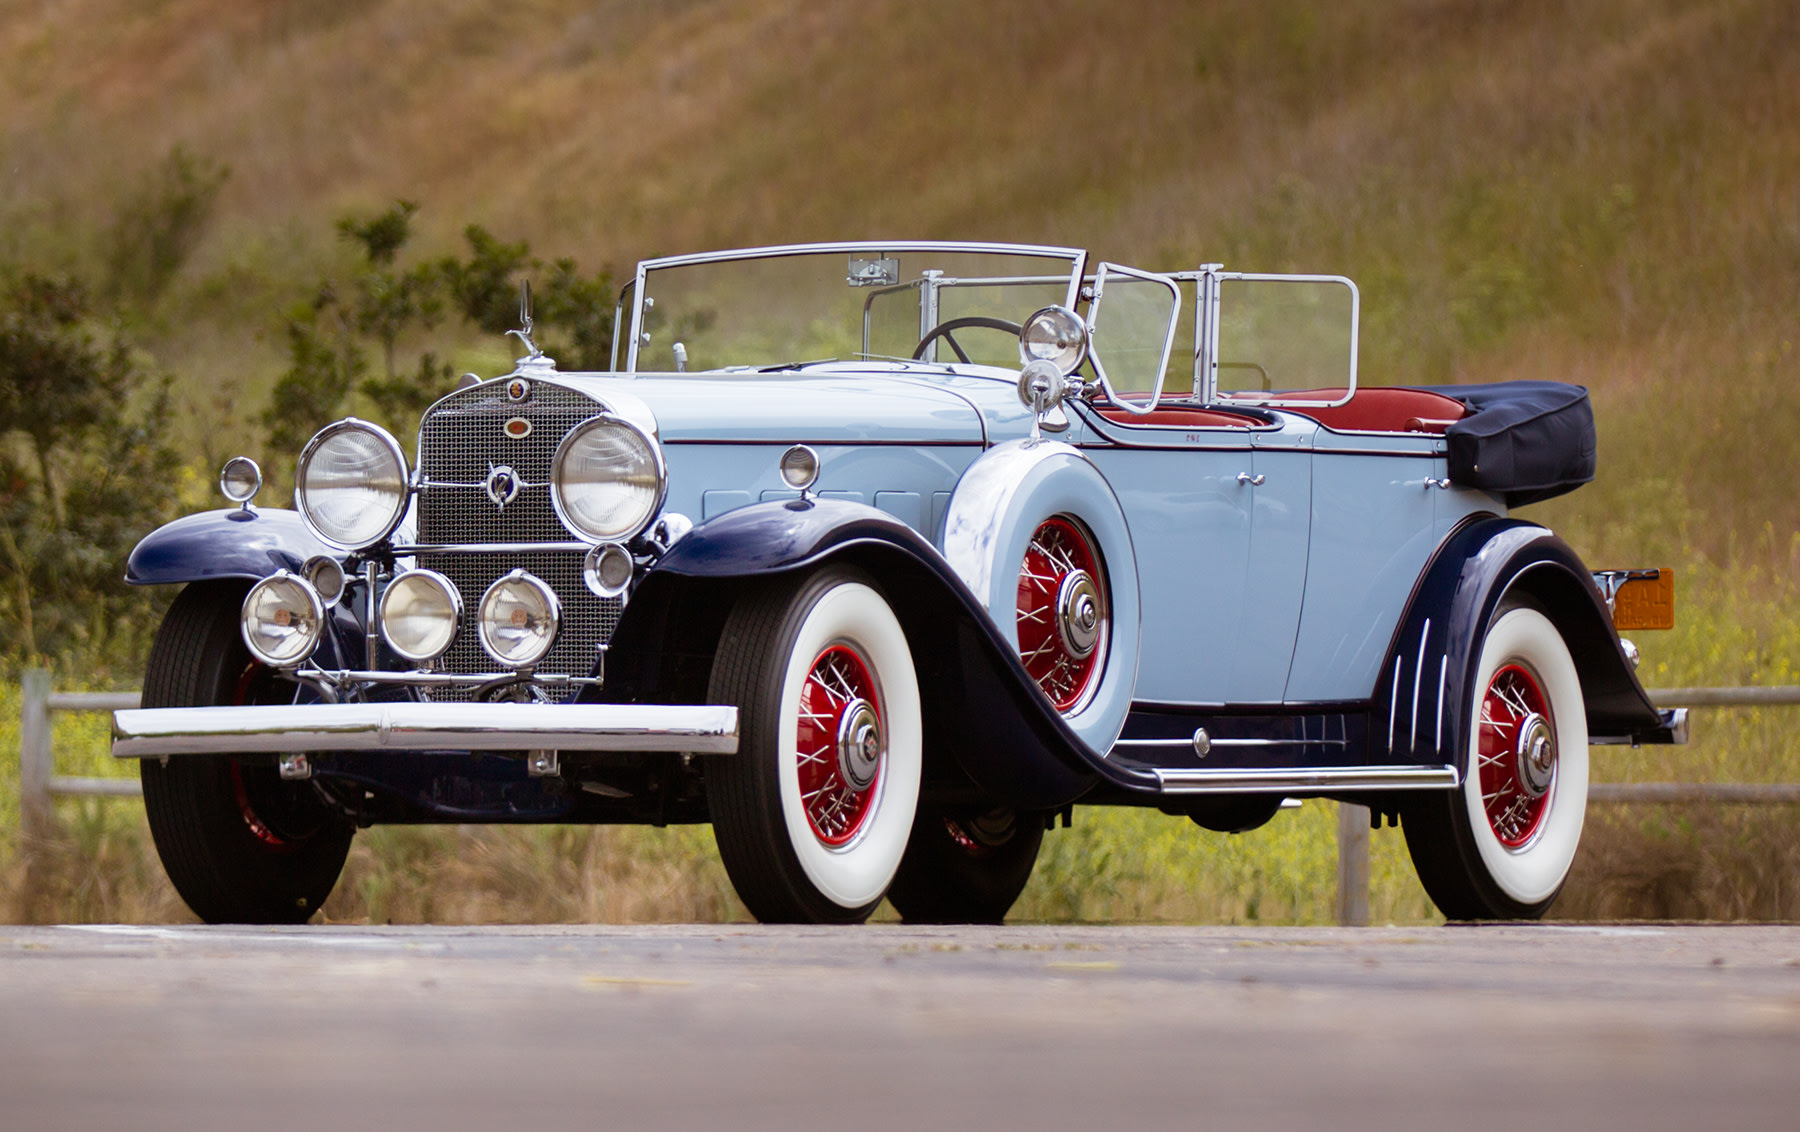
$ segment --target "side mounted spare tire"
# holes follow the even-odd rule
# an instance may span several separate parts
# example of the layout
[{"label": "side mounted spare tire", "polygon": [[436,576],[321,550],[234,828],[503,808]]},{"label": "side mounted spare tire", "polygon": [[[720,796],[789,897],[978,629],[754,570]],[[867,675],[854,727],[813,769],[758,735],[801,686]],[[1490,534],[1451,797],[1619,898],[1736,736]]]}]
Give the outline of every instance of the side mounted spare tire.
[{"label": "side mounted spare tire", "polygon": [[949,504],[944,537],[945,558],[980,600],[1003,635],[1013,644],[1042,692],[1089,750],[1104,756],[1122,731],[1136,683],[1140,628],[1139,588],[1133,548],[1121,505],[1100,471],[1076,448],[1057,441],[1015,440],[998,445],[978,458],[963,475]]}]

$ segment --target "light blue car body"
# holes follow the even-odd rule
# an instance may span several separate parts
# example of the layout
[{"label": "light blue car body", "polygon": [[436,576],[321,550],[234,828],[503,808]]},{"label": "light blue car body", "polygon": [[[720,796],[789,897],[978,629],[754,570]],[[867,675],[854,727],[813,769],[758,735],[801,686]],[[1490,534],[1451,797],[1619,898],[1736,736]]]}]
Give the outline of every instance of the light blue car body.
[{"label": "light blue car body", "polygon": [[[1202,706],[1343,702],[1371,697],[1395,629],[1424,566],[1447,533],[1471,514],[1507,512],[1499,498],[1467,488],[1431,489],[1448,474],[1442,436],[1337,433],[1296,412],[1276,412],[1277,422],[1243,429],[1114,424],[1108,434],[1128,433],[1134,448],[1115,445],[1092,425],[1093,409],[1071,404],[1068,430],[1056,437],[1082,450],[1113,487],[1129,522],[1144,612],[1135,699],[1154,704]],[[814,446],[822,460],[817,495],[867,504],[909,525],[942,551],[944,515],[963,472],[990,446],[1029,435],[1032,417],[1016,393],[1016,372],[974,367],[833,364],[782,375],[569,375],[558,378],[604,402],[640,401],[654,416],[669,465],[668,509],[702,523],[740,506],[798,496],[781,482],[777,458],[793,443]],[[1237,481],[1240,473],[1266,477],[1255,487]]]}]

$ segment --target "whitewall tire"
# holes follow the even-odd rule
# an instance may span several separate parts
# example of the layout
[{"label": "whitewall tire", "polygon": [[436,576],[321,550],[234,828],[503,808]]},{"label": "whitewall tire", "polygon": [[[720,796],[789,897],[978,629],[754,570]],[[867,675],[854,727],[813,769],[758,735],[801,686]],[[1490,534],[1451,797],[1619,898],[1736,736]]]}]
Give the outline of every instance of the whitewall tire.
[{"label": "whitewall tire", "polygon": [[781,585],[740,601],[727,623],[714,666],[711,702],[734,703],[740,708],[740,752],[711,760],[707,772],[708,795],[722,858],[740,896],[758,920],[780,922],[859,922],[881,901],[901,862],[917,810],[922,763],[922,715],[915,668],[904,632],[888,603],[865,577],[827,567],[796,584]]},{"label": "whitewall tire", "polygon": [[1467,728],[1468,756],[1461,787],[1450,795],[1416,800],[1402,815],[1408,843],[1422,882],[1445,916],[1454,919],[1521,919],[1541,917],[1560,892],[1572,868],[1585,819],[1589,769],[1586,717],[1579,676],[1557,626],[1536,608],[1521,604],[1503,609],[1485,633],[1471,691]]}]

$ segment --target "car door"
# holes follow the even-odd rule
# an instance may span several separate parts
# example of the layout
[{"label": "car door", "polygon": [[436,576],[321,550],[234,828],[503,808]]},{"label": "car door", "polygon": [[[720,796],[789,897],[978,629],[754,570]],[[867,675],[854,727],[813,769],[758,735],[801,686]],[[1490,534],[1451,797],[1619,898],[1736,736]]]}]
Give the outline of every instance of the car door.
[{"label": "car door", "polygon": [[1247,612],[1244,598],[1249,563],[1254,490],[1241,478],[1254,466],[1249,427],[1214,429],[1102,420],[1085,430],[1084,448],[1117,494],[1131,531],[1142,609],[1137,701],[1167,704],[1218,704],[1226,701],[1234,684],[1234,665]]},{"label": "car door", "polygon": [[1284,700],[1307,585],[1313,504],[1312,429],[1300,422],[1286,421],[1280,428],[1257,432],[1253,437],[1248,491],[1251,507],[1247,569],[1239,603],[1243,610],[1226,699],[1238,704],[1274,704]]}]

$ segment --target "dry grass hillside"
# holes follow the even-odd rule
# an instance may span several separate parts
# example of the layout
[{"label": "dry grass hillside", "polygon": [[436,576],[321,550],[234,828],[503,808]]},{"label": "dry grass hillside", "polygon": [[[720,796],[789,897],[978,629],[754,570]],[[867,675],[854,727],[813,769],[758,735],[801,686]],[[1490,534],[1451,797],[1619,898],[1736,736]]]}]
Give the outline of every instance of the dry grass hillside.
[{"label": "dry grass hillside", "polygon": [[[1800,348],[1800,6],[1789,0],[1136,0],[1132,2],[896,0],[357,0],[0,0],[0,264],[91,269],[115,211],[174,147],[230,168],[212,223],[139,338],[177,376],[197,477],[208,480],[221,443],[263,454],[254,420],[281,361],[281,313],[348,256],[334,219],[419,199],[418,250],[451,250],[469,221],[587,267],[719,245],[900,235],[1067,242],[1152,268],[1219,260],[1238,268],[1344,272],[1364,287],[1364,378],[1380,383],[1558,378],[1591,386],[1599,413],[1602,469],[1595,485],[1537,509],[1596,564],[1659,563],[1681,568],[1683,628],[1644,641],[1649,683],[1791,682],[1800,635]],[[1589,913],[1794,915],[1800,896],[1766,880],[1793,820],[1630,812],[1605,816],[1571,902]],[[1704,718],[1693,749],[1603,756],[1599,778],[1785,778],[1800,775],[1779,715]],[[1243,902],[1202,906],[1140,894],[1118,914],[1243,916]],[[1039,885],[1030,908],[1108,914]],[[1648,896],[1619,905],[1620,876]]]},{"label": "dry grass hillside", "polygon": [[[1367,292],[1366,372],[1385,381],[1481,380],[1540,374],[1588,382],[1631,443],[1606,445],[1600,502],[1703,445],[1721,446],[1685,477],[1688,500],[1724,520],[1695,535],[1716,551],[1726,536],[1800,526],[1790,494],[1745,489],[1735,451],[1794,456],[1794,294],[1800,260],[1800,10],[1782,0],[1679,0],[1132,3],[722,0],[493,3],[489,0],[235,3],[220,0],[6,2],[0,14],[0,258],[73,263],[90,256],[111,208],[175,145],[231,168],[210,234],[184,269],[183,338],[158,355],[185,372],[259,392],[254,342],[287,297],[282,281],[310,277],[344,250],[329,237],[335,216],[405,198],[421,200],[420,244],[449,247],[466,221],[593,265],[715,245],[896,234],[1073,242],[1152,267],[1213,259],[1260,269],[1327,269],[1355,275]],[[1755,414],[1721,407],[1729,387],[1754,387]],[[1679,410],[1636,425],[1650,398]]]}]

